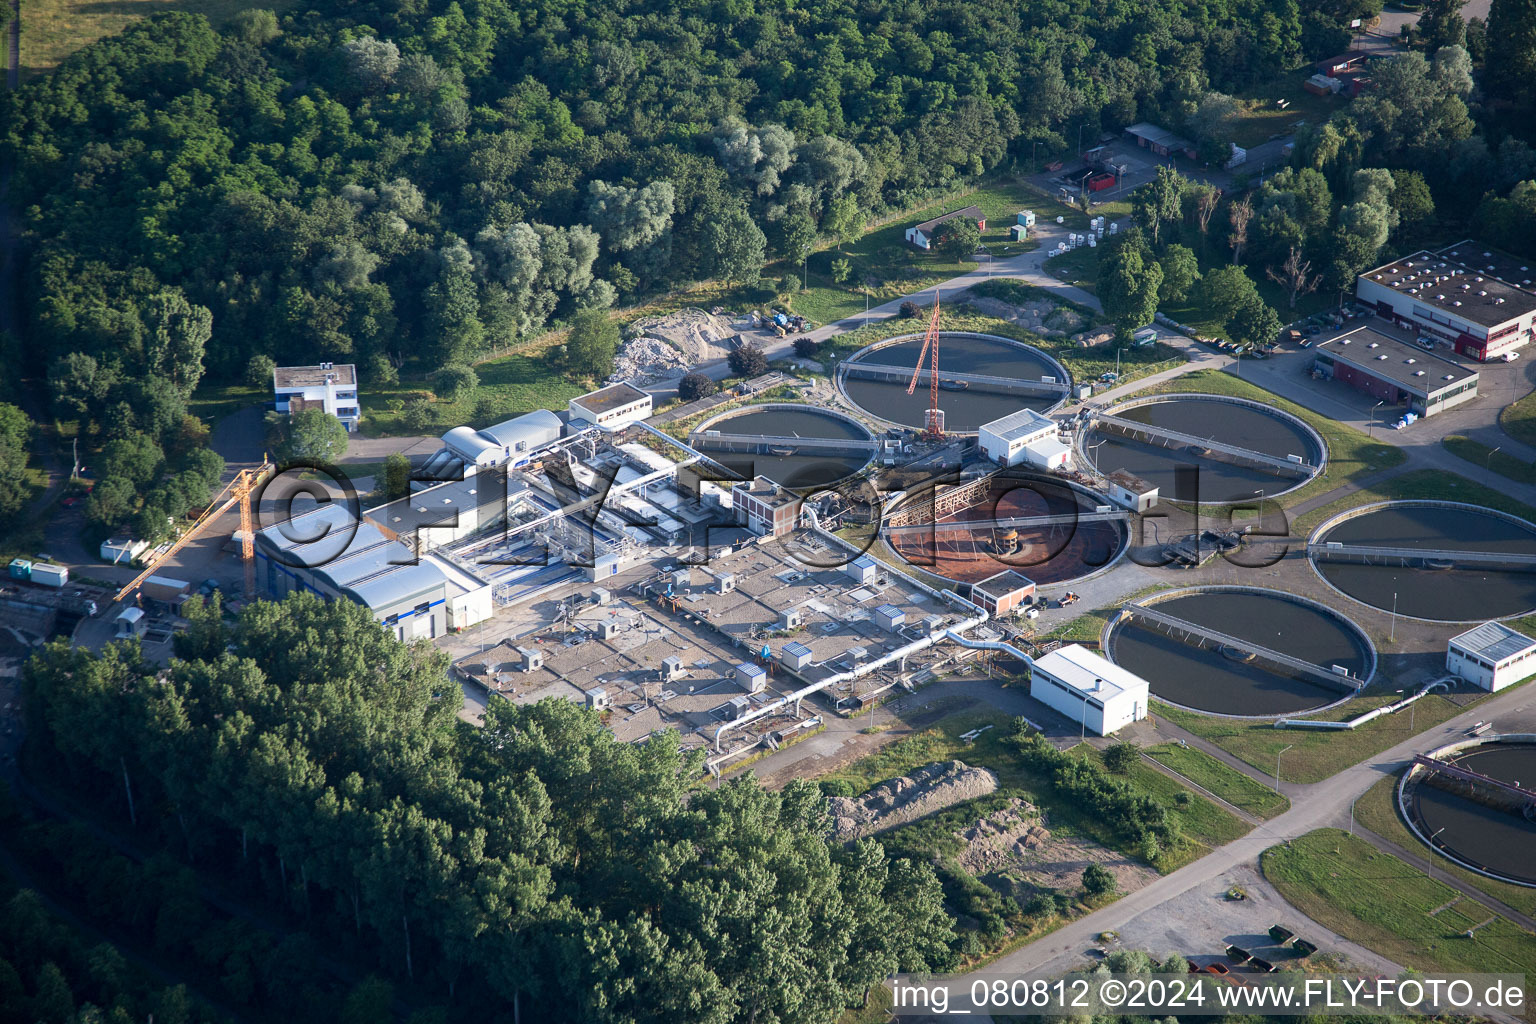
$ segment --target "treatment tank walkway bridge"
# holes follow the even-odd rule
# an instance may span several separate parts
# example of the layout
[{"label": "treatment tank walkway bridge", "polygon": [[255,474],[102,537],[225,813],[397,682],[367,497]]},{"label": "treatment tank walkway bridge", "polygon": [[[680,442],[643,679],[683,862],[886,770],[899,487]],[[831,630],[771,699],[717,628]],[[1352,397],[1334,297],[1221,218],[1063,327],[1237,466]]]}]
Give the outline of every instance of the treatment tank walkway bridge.
[{"label": "treatment tank walkway bridge", "polygon": [[1279,457],[1248,448],[1100,412],[1092,419],[1096,426],[1107,427],[1135,439],[1170,447],[1182,445],[1203,449],[1203,454],[1216,460],[1237,464],[1248,464],[1299,477],[1309,477],[1316,468],[1297,456]]},{"label": "treatment tank walkway bridge", "polygon": [[1497,566],[1527,570],[1536,570],[1536,553],[1528,553],[1426,548],[1407,546],[1366,545],[1324,541],[1308,545],[1308,555],[1332,560],[1355,559],[1367,564],[1406,565],[1413,562],[1446,563],[1446,569],[1458,563],[1466,565]]},{"label": "treatment tank walkway bridge", "polygon": [[879,448],[879,441],[866,438],[838,438],[743,434],[705,430],[692,434],[689,441],[695,446],[704,445],[713,450],[767,454],[776,454],[775,449],[794,449],[797,453],[814,451],[829,454],[871,454]]},{"label": "treatment tank walkway bridge", "polygon": [[1130,516],[1129,511],[1118,511],[1070,513],[1037,516],[976,520],[953,520],[937,523],[930,522],[888,527],[885,532],[890,535],[898,535],[928,532],[937,533],[1013,528],[1021,529],[1127,520]]},{"label": "treatment tank walkway bridge", "polygon": [[[998,391],[1063,396],[1071,389],[1066,381],[1039,380],[941,370],[939,376],[941,388],[948,382],[974,384]],[[877,363],[855,361],[842,364],[845,377],[897,382],[905,384],[913,380],[914,368]],[[925,368],[917,371],[917,383],[928,384],[932,378],[932,370]]]},{"label": "treatment tank walkway bridge", "polygon": [[1122,606],[1118,620],[1127,618],[1203,649],[1209,643],[1247,653],[1259,660],[1287,670],[1296,676],[1338,690],[1353,694],[1364,682],[1340,669],[1327,668],[1293,656],[1144,605],[1129,604]]}]

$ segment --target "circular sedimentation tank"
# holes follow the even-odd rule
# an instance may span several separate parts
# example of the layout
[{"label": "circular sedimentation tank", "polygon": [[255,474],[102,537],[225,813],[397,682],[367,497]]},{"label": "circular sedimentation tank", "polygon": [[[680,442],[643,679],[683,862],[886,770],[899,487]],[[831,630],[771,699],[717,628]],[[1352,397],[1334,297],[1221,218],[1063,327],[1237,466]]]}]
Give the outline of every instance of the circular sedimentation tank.
[{"label": "circular sedimentation tank", "polygon": [[[1315,571],[1335,590],[1377,609],[1419,619],[1449,622],[1483,621],[1522,614],[1536,607],[1536,564],[1461,563],[1454,558],[1457,552],[1536,558],[1536,524],[1486,507],[1446,501],[1407,500],[1371,504],[1339,514],[1320,525],[1309,540],[1310,561]],[[1370,548],[1373,554],[1357,554],[1359,548]],[[1331,552],[1329,544],[1348,546]]]},{"label": "circular sedimentation tank", "polygon": [[[865,467],[874,455],[872,434],[857,421],[839,412],[803,405],[776,403],[725,412],[700,424],[691,434],[689,444],[747,480],[760,473],[793,490],[821,487],[852,476]],[[711,430],[727,436],[771,439],[767,443],[754,445],[711,439]],[[853,442],[846,449],[836,446],[841,441]]]},{"label": "circular sedimentation tank", "polygon": [[[1070,376],[1063,366],[1042,350],[1016,340],[1000,336],[963,332],[941,332],[939,339],[939,405],[945,416],[945,430],[952,433],[975,433],[981,425],[1027,407],[1047,414],[1065,401]],[[930,398],[930,384],[925,375],[910,396],[906,390],[923,348],[924,334],[918,333],[890,338],[871,344],[844,360],[838,371],[838,387],[845,397],[866,413],[888,423],[923,429]],[[859,367],[884,367],[878,380]]]},{"label": "circular sedimentation tank", "polygon": [[[1416,766],[1406,773],[1398,788],[1399,807],[1418,838],[1446,857],[1477,872],[1522,885],[1536,887],[1536,823],[1525,808],[1525,798],[1493,787],[1439,775],[1432,781],[1427,770]],[[1433,756],[1476,773],[1530,790],[1536,787],[1536,735],[1526,734],[1468,741],[1436,751]]]},{"label": "circular sedimentation tank", "polygon": [[[959,584],[976,583],[1006,570],[1015,570],[1040,585],[1065,583],[1087,577],[1114,563],[1124,553],[1129,534],[1125,519],[1079,521],[1109,503],[1105,497],[1061,478],[1012,471],[992,475],[976,503],[940,518],[937,523],[883,530],[884,539],[893,552],[911,565]],[[888,511],[887,522],[900,521],[902,513],[924,498],[921,492],[904,499]],[[996,521],[1058,516],[1061,521],[1037,525]]]},{"label": "circular sedimentation tank", "polygon": [[[1152,694],[1162,701],[1193,711],[1222,716],[1269,718],[1313,712],[1349,698],[1358,685],[1369,680],[1376,667],[1376,651],[1365,633],[1346,617],[1314,601],[1275,590],[1237,586],[1211,586],[1154,595],[1136,604],[1217,633],[1222,637],[1200,636],[1198,643],[1185,639],[1179,628],[1123,617],[1106,627],[1103,645],[1110,659],[1147,680]],[[1249,644],[1320,666],[1329,676],[1336,664],[1350,674],[1331,683],[1272,662]]]},{"label": "circular sedimentation tank", "polygon": [[1321,470],[1327,453],[1324,441],[1306,422],[1277,408],[1245,399],[1196,393],[1177,393],[1143,398],[1105,409],[1105,414],[1190,436],[1214,440],[1287,461],[1299,456],[1312,472],[1282,471],[1252,463],[1244,464],[1194,443],[1157,443],[1125,435],[1125,431],[1106,425],[1096,425],[1081,442],[1082,451],[1092,465],[1105,474],[1122,469],[1158,487],[1163,499],[1224,503],[1254,500],[1261,488],[1267,498],[1277,496],[1306,483]]}]

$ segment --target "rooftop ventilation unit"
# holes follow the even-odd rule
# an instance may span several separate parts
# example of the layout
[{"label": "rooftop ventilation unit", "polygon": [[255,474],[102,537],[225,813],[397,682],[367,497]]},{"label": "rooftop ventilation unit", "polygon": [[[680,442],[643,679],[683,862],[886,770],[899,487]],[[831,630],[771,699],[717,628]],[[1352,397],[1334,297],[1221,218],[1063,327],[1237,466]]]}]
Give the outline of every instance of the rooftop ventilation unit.
[{"label": "rooftop ventilation unit", "polygon": [[1456,378],[1454,374],[1445,374],[1442,379],[1446,381],[1452,381]]},{"label": "rooftop ventilation unit", "polygon": [[1426,371],[1419,370],[1414,372],[1414,377],[1421,377],[1426,375]]},{"label": "rooftop ventilation unit", "polygon": [[1485,290],[1479,290],[1478,295],[1481,297],[1486,297],[1489,293]]},{"label": "rooftop ventilation unit", "polygon": [[1408,364],[1412,364],[1416,363],[1416,358],[1410,357],[1404,361]]},{"label": "rooftop ventilation unit", "polygon": [[1374,349],[1379,347],[1379,343],[1371,342],[1368,346],[1369,348]]},{"label": "rooftop ventilation unit", "polygon": [[1378,361],[1384,361],[1388,360],[1388,356],[1384,354],[1377,356]]}]

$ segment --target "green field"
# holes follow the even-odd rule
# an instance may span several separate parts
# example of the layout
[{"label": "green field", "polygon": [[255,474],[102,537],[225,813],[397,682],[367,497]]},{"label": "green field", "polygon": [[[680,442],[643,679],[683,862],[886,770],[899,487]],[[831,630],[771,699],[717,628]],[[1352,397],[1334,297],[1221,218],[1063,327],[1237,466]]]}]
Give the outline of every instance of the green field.
[{"label": "green field", "polygon": [[1536,391],[1504,407],[1500,414],[1499,423],[1503,430],[1513,438],[1528,445],[1536,446]]},{"label": "green field", "polygon": [[[1408,710],[1378,718],[1353,730],[1276,729],[1271,722],[1216,718],[1154,702],[1154,712],[1225,750],[1267,774],[1274,774],[1277,754],[1289,747],[1281,757],[1281,779],[1293,783],[1316,783],[1460,713],[1472,704],[1458,705],[1437,694],[1420,699],[1411,715]],[[1361,696],[1331,710],[1310,717],[1320,720],[1344,720],[1400,699],[1396,693]]]},{"label": "green field", "polygon": [[[1266,851],[1260,861],[1265,876],[1295,908],[1320,924],[1405,966],[1424,971],[1536,974],[1536,937],[1440,882],[1339,829],[1322,829]],[[1536,1019],[1531,1008],[1527,1008],[1526,1019]],[[1464,934],[1474,928],[1474,939]]]},{"label": "green field", "polygon": [[1261,819],[1271,818],[1289,809],[1289,799],[1202,751],[1175,743],[1165,743],[1146,749],[1146,753],[1157,761],[1231,804]]},{"label": "green field", "polygon": [[[1262,86],[1239,95],[1243,110],[1233,127],[1233,142],[1244,149],[1251,148],[1269,140],[1275,136],[1292,133],[1305,124],[1315,125],[1326,121],[1349,101],[1332,96],[1319,96],[1306,90],[1303,84],[1311,70],[1289,70]],[[1278,100],[1288,100],[1287,108],[1282,109],[1275,105]]]},{"label": "green field", "polygon": [[[21,66],[23,79],[50,70],[68,55],[100,38],[117,33],[133,22],[154,14],[177,11],[204,14],[215,27],[221,27],[235,14],[255,5],[239,0],[116,0],[107,4],[90,0],[24,0],[21,12]],[[293,5],[292,0],[271,0],[260,5],[281,14]]]},{"label": "green field", "polygon": [[1435,871],[1448,873],[1527,915],[1536,916],[1536,889],[1498,881],[1462,868],[1445,858],[1430,854],[1427,848],[1406,826],[1397,813],[1395,792],[1399,777],[1394,775],[1384,778],[1357,800],[1354,809],[1355,820],[1359,825],[1407,850],[1426,856],[1434,856]]},{"label": "green field", "polygon": [[1323,437],[1329,449],[1328,463],[1323,472],[1303,486],[1275,500],[1287,508],[1315,495],[1329,491],[1353,479],[1401,464],[1405,457],[1403,451],[1396,446],[1376,441],[1356,429],[1336,422],[1230,374],[1219,370],[1200,370],[1151,387],[1138,394],[1153,394],[1179,392],[1199,392],[1247,398],[1271,405],[1302,419]]},{"label": "green field", "polygon": [[1292,524],[1292,533],[1298,536],[1308,534],[1328,518],[1346,510],[1379,501],[1419,499],[1453,500],[1482,505],[1535,521],[1536,510],[1498,491],[1457,475],[1438,470],[1416,470],[1392,477],[1301,515]]},{"label": "green field", "polygon": [[1508,453],[1461,435],[1449,434],[1442,439],[1442,446],[1459,458],[1523,484],[1536,483],[1536,467]]}]

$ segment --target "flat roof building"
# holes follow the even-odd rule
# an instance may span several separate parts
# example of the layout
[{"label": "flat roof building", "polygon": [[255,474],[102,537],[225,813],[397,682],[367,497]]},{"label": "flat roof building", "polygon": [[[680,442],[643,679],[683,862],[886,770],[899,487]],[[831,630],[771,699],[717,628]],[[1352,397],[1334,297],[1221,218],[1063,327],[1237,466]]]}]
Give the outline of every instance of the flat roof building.
[{"label": "flat roof building", "polygon": [[1479,374],[1469,365],[1434,355],[1417,346],[1392,337],[1368,327],[1362,327],[1319,344],[1314,359],[1314,372],[1350,385],[1385,402],[1423,416],[1429,416],[1476,397]]},{"label": "flat roof building", "polygon": [[600,427],[616,430],[635,422],[648,418],[652,412],[652,399],[650,394],[627,382],[620,382],[569,400],[568,407],[571,418],[585,420]]},{"label": "flat roof building", "polygon": [[759,475],[750,482],[737,483],[732,490],[732,504],[740,522],[756,535],[778,537],[790,533],[799,525],[802,498],[767,477]]},{"label": "flat roof building", "polygon": [[1140,146],[1147,148],[1160,155],[1167,156],[1180,152],[1191,159],[1196,159],[1196,148],[1193,142],[1173,132],[1147,122],[1141,122],[1125,128],[1125,133],[1135,138]]},{"label": "flat roof building", "polygon": [[273,372],[274,406],[277,412],[292,413],[307,408],[319,408],[340,420],[349,432],[356,431],[360,422],[360,412],[355,365],[324,362],[315,365],[276,367]]},{"label": "flat roof building", "polygon": [[1489,621],[1450,639],[1447,646],[1447,671],[1486,690],[1496,691],[1519,682],[1536,673],[1536,640],[1501,623]]},{"label": "flat roof building", "polygon": [[1035,660],[1031,668],[1030,695],[1072,720],[1080,723],[1085,731],[1098,735],[1108,735],[1147,716],[1149,687],[1147,681],[1080,645],[1072,644],[1057,649]]},{"label": "flat roof building", "polygon": [[1530,264],[1469,239],[1433,253],[1425,249],[1365,272],[1357,278],[1356,297],[1385,318],[1453,347],[1458,354],[1483,362],[1530,343],[1536,308],[1535,273]]},{"label": "flat roof building", "polygon": [[1034,581],[1015,570],[1007,569],[972,585],[972,600],[994,617],[1002,617],[1012,614],[1019,605],[1034,595],[1036,586]]}]

